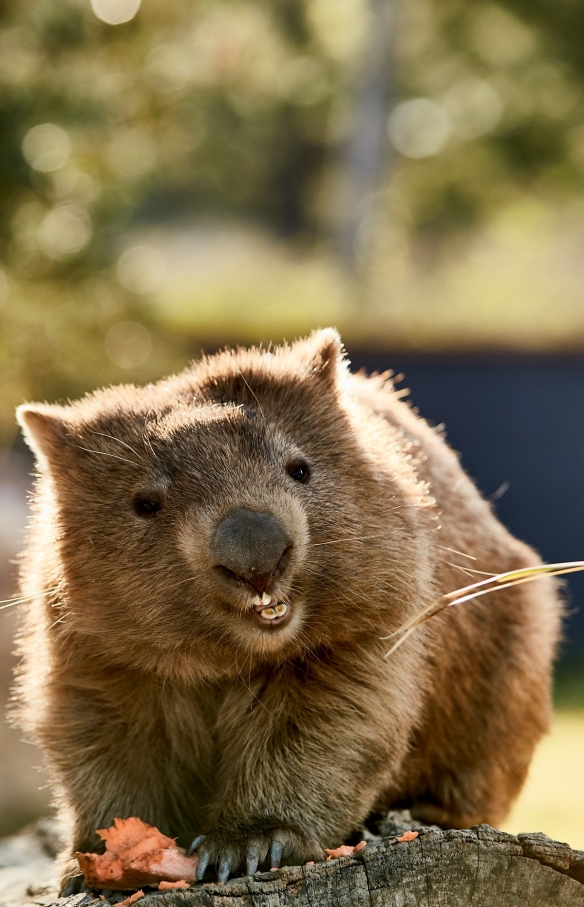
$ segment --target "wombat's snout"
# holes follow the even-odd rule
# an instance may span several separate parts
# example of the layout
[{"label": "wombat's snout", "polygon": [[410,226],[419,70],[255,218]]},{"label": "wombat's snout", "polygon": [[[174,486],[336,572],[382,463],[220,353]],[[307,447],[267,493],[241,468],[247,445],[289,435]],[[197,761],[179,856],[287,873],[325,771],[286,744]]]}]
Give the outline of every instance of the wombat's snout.
[{"label": "wombat's snout", "polygon": [[276,573],[281,573],[287,563],[293,542],[281,521],[271,513],[241,508],[235,508],[217,526],[211,542],[211,557],[215,568],[231,578],[244,582],[261,594],[266,588]]}]

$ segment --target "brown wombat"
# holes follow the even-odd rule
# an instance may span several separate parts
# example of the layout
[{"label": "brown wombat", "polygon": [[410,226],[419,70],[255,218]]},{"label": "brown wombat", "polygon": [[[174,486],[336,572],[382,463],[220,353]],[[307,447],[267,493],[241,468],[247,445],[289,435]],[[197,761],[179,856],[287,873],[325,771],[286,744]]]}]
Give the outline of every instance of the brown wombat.
[{"label": "brown wombat", "polygon": [[74,852],[99,849],[95,831],[118,817],[137,816],[187,844],[196,834],[200,879],[209,863],[223,881],[232,873],[318,858],[352,834],[373,810],[410,806],[420,819],[454,827],[501,822],[523,783],[535,744],[548,727],[550,672],[561,612],[555,587],[548,578],[502,591],[434,618],[388,660],[386,636],[435,598],[483,576],[537,563],[537,556],[502,527],[439,435],[402,402],[387,378],[349,374],[336,332],[327,329],[287,347],[222,352],[154,385],[106,388],[68,406],[24,405],[17,415],[39,463],[33,522],[22,570],[22,593],[31,597],[20,646],[23,660],[18,689],[21,721],[41,747],[71,836],[63,868],[64,888],[74,890]]}]

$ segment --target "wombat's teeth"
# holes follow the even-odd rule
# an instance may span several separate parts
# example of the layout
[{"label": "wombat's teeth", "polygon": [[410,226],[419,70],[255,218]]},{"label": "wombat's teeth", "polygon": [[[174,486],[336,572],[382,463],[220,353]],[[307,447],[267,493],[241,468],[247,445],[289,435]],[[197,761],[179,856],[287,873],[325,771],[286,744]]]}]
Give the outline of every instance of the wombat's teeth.
[{"label": "wombat's teeth", "polygon": [[283,603],[279,603],[273,607],[267,607],[260,611],[260,615],[264,618],[269,620],[273,620],[277,618],[282,616],[287,613],[288,608],[287,604]]},{"label": "wombat's teeth", "polygon": [[272,600],[271,596],[265,592],[262,593],[261,603],[266,607],[270,605]]},{"label": "wombat's teeth", "polygon": [[[257,593],[252,599],[254,606],[261,606],[262,604],[262,600],[261,600],[259,595]],[[263,603],[266,604],[268,603]]]}]

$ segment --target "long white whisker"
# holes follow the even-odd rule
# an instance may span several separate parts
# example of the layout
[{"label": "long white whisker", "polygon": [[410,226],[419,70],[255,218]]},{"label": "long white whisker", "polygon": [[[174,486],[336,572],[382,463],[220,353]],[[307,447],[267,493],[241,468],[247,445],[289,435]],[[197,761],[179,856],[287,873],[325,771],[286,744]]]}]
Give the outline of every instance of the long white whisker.
[{"label": "long white whisker", "polygon": [[136,450],[124,441],[120,439],[105,433],[92,430],[90,430],[91,433],[108,438],[124,446],[128,449],[140,460],[142,459]]},{"label": "long white whisker", "polygon": [[459,555],[476,561],[478,559],[473,556],[463,552],[457,550],[450,547],[437,544],[436,547]]},{"label": "long white whisker", "polygon": [[95,450],[86,448],[80,445],[77,445],[79,449],[92,453],[106,456],[118,459],[128,463],[142,470],[143,466],[141,464],[133,462],[126,458],[110,453]]},{"label": "long white whisker", "polygon": [[38,597],[41,597],[49,595],[56,591],[57,587],[53,587],[39,592],[21,596],[17,596],[13,598],[5,600],[0,600],[0,611],[16,605],[32,601]]},{"label": "long white whisker", "polygon": [[261,415],[265,418],[260,402],[254,391],[252,389],[244,376],[238,368],[238,373],[244,382],[246,386],[256,401],[258,405]]}]

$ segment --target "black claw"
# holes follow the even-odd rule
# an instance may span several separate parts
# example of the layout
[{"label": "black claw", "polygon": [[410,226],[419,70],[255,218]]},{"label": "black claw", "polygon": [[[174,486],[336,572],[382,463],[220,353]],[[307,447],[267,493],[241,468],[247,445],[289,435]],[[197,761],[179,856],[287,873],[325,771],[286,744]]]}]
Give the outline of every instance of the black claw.
[{"label": "black claw", "polygon": [[197,865],[196,872],[196,881],[202,881],[204,877],[209,861],[209,855],[206,853],[200,855]]},{"label": "black claw", "polygon": [[191,844],[188,850],[188,856],[191,856],[194,852],[206,838],[207,835],[201,834],[194,839]]},{"label": "black claw", "polygon": [[274,841],[271,846],[270,856],[271,868],[279,868],[282,856],[283,850],[283,844],[278,841]]},{"label": "black claw", "polygon": [[221,885],[228,881],[231,869],[231,862],[229,857],[223,857],[220,862],[218,872],[218,881]]}]

